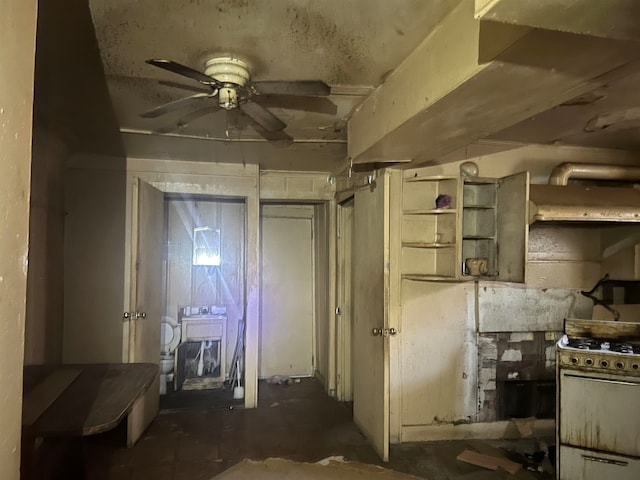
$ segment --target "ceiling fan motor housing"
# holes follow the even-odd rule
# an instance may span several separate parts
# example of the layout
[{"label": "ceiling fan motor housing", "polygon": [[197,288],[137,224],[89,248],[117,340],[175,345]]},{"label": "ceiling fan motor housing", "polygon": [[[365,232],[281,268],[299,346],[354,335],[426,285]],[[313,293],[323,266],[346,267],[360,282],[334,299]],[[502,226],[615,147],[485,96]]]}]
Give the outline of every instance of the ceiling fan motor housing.
[{"label": "ceiling fan motor housing", "polygon": [[[248,65],[243,61],[239,59],[231,57],[217,57],[205,61],[205,69],[204,73],[222,83],[226,85],[224,88],[220,88],[218,94],[220,107],[230,110],[237,107],[238,103],[236,86],[243,87],[250,81],[250,75],[248,69]],[[229,84],[228,88],[226,84]]]}]

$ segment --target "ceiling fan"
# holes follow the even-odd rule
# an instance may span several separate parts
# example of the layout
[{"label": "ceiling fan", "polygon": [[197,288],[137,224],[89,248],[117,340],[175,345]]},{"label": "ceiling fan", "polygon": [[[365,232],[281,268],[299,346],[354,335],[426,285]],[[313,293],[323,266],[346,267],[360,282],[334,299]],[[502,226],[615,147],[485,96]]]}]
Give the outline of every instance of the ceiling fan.
[{"label": "ceiling fan", "polygon": [[[261,136],[270,141],[282,140],[292,142],[291,137],[282,131],[288,126],[267,109],[265,105],[278,105],[279,98],[286,108],[334,113],[338,108],[327,99],[316,98],[329,96],[331,88],[322,81],[316,80],[290,81],[251,81],[248,65],[243,61],[233,57],[224,56],[209,59],[205,63],[204,73],[170,60],[156,59],[145,60],[148,64],[200,82],[201,86],[195,87],[172,82],[161,82],[168,85],[197,92],[190,96],[158,106],[139,115],[145,118],[154,118],[205,101],[207,106],[193,112],[178,125],[184,125],[198,117],[220,109],[228,111],[236,109],[247,117],[254,128]],[[297,106],[291,99],[297,97],[305,97],[306,101]],[[206,102],[208,99],[215,99],[216,102]]]}]

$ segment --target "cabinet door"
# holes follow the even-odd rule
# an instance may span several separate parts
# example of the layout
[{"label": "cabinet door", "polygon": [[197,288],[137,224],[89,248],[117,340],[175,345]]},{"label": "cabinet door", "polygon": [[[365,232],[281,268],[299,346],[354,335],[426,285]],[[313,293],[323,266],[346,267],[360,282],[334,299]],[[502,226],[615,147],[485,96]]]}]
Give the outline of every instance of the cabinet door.
[{"label": "cabinet door", "polygon": [[529,172],[522,172],[517,174],[499,179],[497,193],[497,254],[498,274],[495,279],[500,281],[515,282],[524,282],[527,260],[528,238],[529,198]]}]

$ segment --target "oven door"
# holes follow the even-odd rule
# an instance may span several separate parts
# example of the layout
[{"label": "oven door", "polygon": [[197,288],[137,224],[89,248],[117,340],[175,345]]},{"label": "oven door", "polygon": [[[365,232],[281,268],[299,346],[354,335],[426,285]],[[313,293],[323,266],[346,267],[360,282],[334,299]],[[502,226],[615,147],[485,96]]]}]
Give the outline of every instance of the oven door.
[{"label": "oven door", "polygon": [[597,451],[607,452],[634,457],[640,457],[640,416],[638,412],[640,407],[640,378],[596,374],[571,370],[560,370],[560,394],[559,437],[560,443]]},{"label": "oven door", "polygon": [[581,449],[562,445],[559,452],[561,462],[558,480],[637,480],[640,476],[640,460],[631,458],[591,451]]}]

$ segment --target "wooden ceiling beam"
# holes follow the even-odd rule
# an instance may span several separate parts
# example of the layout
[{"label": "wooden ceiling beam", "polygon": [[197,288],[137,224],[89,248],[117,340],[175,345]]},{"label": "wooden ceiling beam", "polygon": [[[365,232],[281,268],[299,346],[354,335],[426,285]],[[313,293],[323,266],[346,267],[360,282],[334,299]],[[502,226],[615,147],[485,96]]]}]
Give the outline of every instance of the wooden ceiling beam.
[{"label": "wooden ceiling beam", "polygon": [[632,43],[588,36],[481,21],[475,18],[474,0],[463,0],[424,41],[362,104],[354,113],[348,124],[348,155],[353,164],[407,161],[427,162],[506,128],[604,84],[624,66],[640,56],[640,50]]},{"label": "wooden ceiling beam", "polygon": [[477,19],[572,33],[622,40],[640,40],[640,3],[636,0],[607,0],[603,1],[583,0],[547,0],[525,1],[501,0],[475,0],[475,15]]}]

